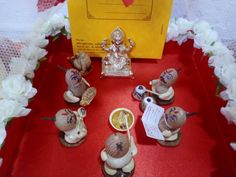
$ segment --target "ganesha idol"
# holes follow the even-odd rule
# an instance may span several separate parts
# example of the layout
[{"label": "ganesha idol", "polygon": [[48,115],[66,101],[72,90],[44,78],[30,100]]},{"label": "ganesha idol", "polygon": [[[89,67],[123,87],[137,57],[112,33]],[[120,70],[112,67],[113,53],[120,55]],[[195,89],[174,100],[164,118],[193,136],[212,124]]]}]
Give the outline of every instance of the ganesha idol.
[{"label": "ganesha idol", "polygon": [[121,28],[117,27],[111,34],[111,45],[107,47],[108,40],[106,39],[102,41],[101,46],[103,50],[107,52],[107,54],[102,60],[102,76],[119,76],[126,77],[133,76],[133,73],[131,67],[131,60],[128,55],[128,53],[130,53],[132,49],[135,45],[134,41],[132,39],[128,39],[130,45],[126,48],[125,41],[125,34]]},{"label": "ganesha idol", "polygon": [[84,141],[87,134],[87,130],[86,125],[85,125],[83,120],[86,115],[86,110],[82,107],[77,110],[78,111],[73,111],[69,109],[62,109],[57,112],[54,119],[54,122],[56,126],[60,131],[60,140],[63,145],[67,147],[74,147],[79,145]]},{"label": "ganesha idol", "polygon": [[159,79],[152,80],[149,84],[152,86],[152,91],[156,93],[151,96],[156,100],[157,104],[161,105],[165,105],[170,104],[174,101],[174,90],[172,86],[176,81],[178,77],[178,72],[173,68],[169,68],[161,73]]},{"label": "ganesha idol", "polygon": [[68,89],[64,94],[64,100],[70,103],[80,103],[81,106],[85,106],[89,104],[92,101],[96,94],[96,90],[94,87],[90,87],[90,84],[83,78],[78,70],[71,68],[66,71],[65,79],[68,87]]},{"label": "ganesha idol", "polygon": [[171,107],[165,111],[158,124],[158,126],[164,137],[164,141],[162,140],[158,140],[159,143],[164,146],[176,146],[180,143],[181,137],[181,128],[185,123],[188,117],[192,116],[196,114],[195,112],[191,113],[189,113],[183,110],[182,108],[174,106],[175,107]]},{"label": "ganesha idol", "polygon": [[133,157],[137,154],[137,149],[132,136],[131,135],[130,139],[125,135],[121,133],[115,133],[111,135],[110,135],[108,139],[106,140],[105,147],[101,152],[101,158],[103,162],[104,162],[102,167],[104,176],[109,177],[128,177],[132,176],[134,171],[135,165]]}]

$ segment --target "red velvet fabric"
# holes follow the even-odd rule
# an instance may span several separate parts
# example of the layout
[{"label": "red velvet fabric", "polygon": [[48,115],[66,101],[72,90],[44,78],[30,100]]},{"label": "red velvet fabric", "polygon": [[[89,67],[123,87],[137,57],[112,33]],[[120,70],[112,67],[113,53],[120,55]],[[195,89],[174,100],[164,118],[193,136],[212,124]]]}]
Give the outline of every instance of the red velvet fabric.
[{"label": "red velvet fabric", "polygon": [[[70,41],[62,41],[57,41],[49,47],[50,54],[47,61],[42,62],[40,69],[37,71],[34,83],[38,90],[38,93],[29,106],[34,110],[27,117],[13,120],[8,129],[8,133],[5,145],[1,151],[1,155],[4,159],[4,163],[0,170],[0,177],[98,177],[102,176],[101,166],[100,153],[108,136],[114,132],[108,122],[109,115],[113,109],[120,107],[126,107],[133,111],[135,118],[135,124],[131,131],[137,145],[138,153],[135,159],[135,170],[134,177],[223,177],[231,177],[236,176],[236,152],[233,152],[228,145],[229,141],[236,140],[235,136],[236,132],[233,126],[227,125],[226,120],[219,114],[219,107],[224,104],[220,99],[215,96],[216,79],[213,75],[212,70],[207,67],[207,58],[202,58],[202,54],[200,50],[193,49],[191,41],[179,46],[175,43],[170,43],[166,44],[162,60],[133,60],[132,64],[135,75],[135,79],[119,78],[106,78],[100,79],[101,66],[100,59],[93,59],[93,71],[86,78],[92,86],[97,87],[97,95],[90,106],[86,107],[88,116],[84,119],[88,129],[88,135],[85,142],[78,147],[74,148],[67,148],[61,145],[58,139],[58,131],[52,121],[41,120],[44,117],[53,116],[59,109],[67,107],[76,110],[78,106],[65,103],[62,96],[66,89],[66,85],[64,79],[64,72],[56,67],[59,65],[69,68],[70,66],[66,58],[72,55],[71,46]],[[139,102],[132,99],[131,92],[136,85],[142,84],[149,88],[148,84],[150,80],[158,77],[161,72],[169,67],[182,68],[179,78],[174,87],[176,95],[175,102],[165,108],[175,105],[183,107],[186,111],[193,112],[198,112],[198,115],[190,118],[182,129],[182,139],[179,146],[172,148],[163,147],[158,144],[156,140],[147,137],[144,130],[141,120],[142,113],[139,109]]]}]

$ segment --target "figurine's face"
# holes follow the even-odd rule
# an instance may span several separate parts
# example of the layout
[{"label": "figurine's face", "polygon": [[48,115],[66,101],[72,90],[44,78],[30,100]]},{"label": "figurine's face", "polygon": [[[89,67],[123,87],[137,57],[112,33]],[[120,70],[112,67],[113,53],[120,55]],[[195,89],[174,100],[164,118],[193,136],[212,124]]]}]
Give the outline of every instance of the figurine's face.
[{"label": "figurine's face", "polygon": [[111,36],[113,44],[114,43],[118,45],[123,43],[124,38],[124,34],[122,30],[120,28],[116,28],[112,33]]},{"label": "figurine's face", "polygon": [[129,141],[127,136],[123,134],[119,133],[114,133],[108,138],[105,144],[105,149],[108,155],[109,154],[111,156],[115,158],[119,158],[124,156],[128,152],[129,148]]},{"label": "figurine's face", "polygon": [[82,80],[82,77],[78,70],[71,68],[73,69],[68,69],[66,72],[66,74],[65,79],[67,84],[70,85],[74,85],[78,83]]},{"label": "figurine's face", "polygon": [[68,131],[74,129],[76,127],[77,119],[75,113],[69,109],[63,109],[59,110],[56,114],[55,124],[59,130],[64,131]]},{"label": "figurine's face", "polygon": [[178,75],[177,71],[175,69],[171,68],[168,69],[161,73],[160,78],[160,82],[161,80],[162,84],[168,86],[168,87],[174,84],[177,79]]},{"label": "figurine's face", "polygon": [[182,108],[178,107],[172,107],[168,109],[165,112],[165,119],[168,127],[172,129],[177,129],[179,128],[185,123],[186,119],[186,113]]}]

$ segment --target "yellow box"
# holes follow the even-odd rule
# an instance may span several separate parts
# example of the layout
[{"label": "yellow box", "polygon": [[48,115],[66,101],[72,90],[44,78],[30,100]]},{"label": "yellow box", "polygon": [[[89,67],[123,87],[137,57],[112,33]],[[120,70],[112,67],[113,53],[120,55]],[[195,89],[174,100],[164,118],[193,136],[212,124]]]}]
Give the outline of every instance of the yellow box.
[{"label": "yellow box", "polygon": [[81,51],[87,52],[91,57],[103,57],[105,54],[100,45],[103,39],[107,38],[110,39],[111,32],[118,26],[126,33],[126,39],[130,38],[135,41],[136,45],[130,54],[130,58],[152,58],[154,59],[161,58],[165,41],[167,29],[171,12],[172,4],[172,0],[135,0],[133,4],[127,7],[124,5],[122,0],[68,0],[68,6],[72,38],[73,49],[74,53]]}]

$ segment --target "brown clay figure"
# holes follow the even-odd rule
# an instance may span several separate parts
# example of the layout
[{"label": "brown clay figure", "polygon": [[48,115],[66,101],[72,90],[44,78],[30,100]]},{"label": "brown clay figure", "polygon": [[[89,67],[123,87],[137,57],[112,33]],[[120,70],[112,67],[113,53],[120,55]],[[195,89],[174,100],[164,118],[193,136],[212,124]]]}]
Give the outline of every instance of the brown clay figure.
[{"label": "brown clay figure", "polygon": [[189,116],[195,115],[197,113],[189,113],[183,110],[182,108],[174,106],[167,109],[160,120],[158,126],[163,135],[165,139],[164,141],[160,140],[158,140],[159,143],[164,146],[176,146],[180,143],[181,137],[180,131],[182,126],[185,124],[186,120]]},{"label": "brown clay figure", "polygon": [[159,79],[152,80],[149,84],[152,86],[152,91],[156,93],[151,95],[156,100],[157,104],[162,105],[166,105],[172,103],[174,100],[174,90],[172,86],[176,81],[178,77],[178,73],[174,68],[170,68],[162,72],[159,78]]},{"label": "brown clay figure", "polygon": [[69,109],[62,109],[57,112],[55,116],[54,121],[56,126],[60,131],[60,140],[62,144],[68,147],[72,147],[80,145],[85,139],[85,138],[87,134],[87,130],[86,125],[85,125],[83,120],[86,115],[86,110],[82,107],[77,110],[78,111],[73,111]]},{"label": "brown clay figure", "polygon": [[133,157],[137,154],[137,149],[132,136],[130,136],[130,139],[125,135],[121,133],[114,133],[106,140],[105,147],[102,151],[101,154],[101,158],[104,163],[102,168],[104,176],[109,177],[128,177],[132,176],[134,171],[135,165]]},{"label": "brown clay figure", "polygon": [[92,65],[91,65],[92,63],[90,58],[88,54],[84,52],[80,52],[68,59],[75,68],[79,71],[82,76],[88,74],[92,69]]},{"label": "brown clay figure", "polygon": [[[78,70],[72,68],[67,70],[66,71],[65,80],[67,84],[68,88],[68,89],[64,94],[64,100],[70,103],[78,103],[81,99],[83,96],[87,99],[91,99],[88,101],[86,101],[86,102],[90,103],[95,96],[96,94],[96,90],[94,87],[90,87],[90,85],[81,75]],[[86,93],[86,91],[89,87],[89,92],[87,91]],[[87,106],[84,104],[83,104],[83,106]],[[86,94],[85,96],[83,95]],[[85,100],[83,101],[84,102],[85,102]]]}]

